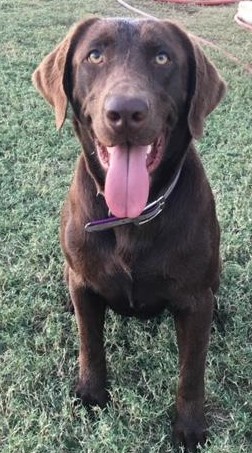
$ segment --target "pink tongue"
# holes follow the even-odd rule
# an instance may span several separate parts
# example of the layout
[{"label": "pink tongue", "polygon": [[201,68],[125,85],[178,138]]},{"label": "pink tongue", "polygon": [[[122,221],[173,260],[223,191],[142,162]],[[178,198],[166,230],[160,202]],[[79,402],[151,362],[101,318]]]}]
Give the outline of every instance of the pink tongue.
[{"label": "pink tongue", "polygon": [[146,205],[149,193],[149,177],[146,165],[146,153],[148,149],[148,146],[141,146],[131,147],[128,151],[127,147],[116,146],[108,148],[107,149],[110,155],[109,168],[106,176],[105,189],[105,196],[106,202],[112,214],[117,217],[126,217],[133,218],[139,216],[142,212]]}]

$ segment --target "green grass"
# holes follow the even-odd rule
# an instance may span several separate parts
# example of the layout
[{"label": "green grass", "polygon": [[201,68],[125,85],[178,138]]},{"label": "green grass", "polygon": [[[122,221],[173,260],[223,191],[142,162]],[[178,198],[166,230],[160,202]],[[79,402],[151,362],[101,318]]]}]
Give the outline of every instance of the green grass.
[{"label": "green grass", "polygon": [[[109,453],[113,452],[142,453],[172,452],[170,423],[173,415],[173,405],[177,382],[177,350],[172,319],[166,316],[144,324],[134,319],[127,323],[112,313],[108,313],[106,325],[106,346],[112,403],[105,411],[95,409],[96,417],[90,418],[85,409],[75,406],[72,391],[77,370],[78,339],[74,317],[63,309],[69,296],[62,282],[62,257],[59,246],[58,235],[60,209],[72,177],[75,161],[80,149],[69,123],[60,134],[55,131],[53,113],[31,86],[31,74],[43,56],[61,40],[72,23],[88,13],[103,15],[131,15],[113,0],[58,1],[40,0],[2,0],[0,6],[0,124],[1,130],[0,163],[1,205],[0,228],[1,289],[0,332],[0,448],[2,453]],[[210,424],[211,446],[206,450],[210,453],[252,452],[252,368],[251,285],[252,263],[251,230],[251,173],[252,78],[222,55],[206,48],[206,52],[214,60],[228,84],[228,94],[221,106],[207,121],[205,136],[198,145],[216,196],[218,213],[222,229],[223,278],[219,296],[220,314],[225,322],[225,334],[214,325],[208,358],[206,402],[207,416]],[[240,29],[233,21],[236,6],[215,8],[179,7],[147,0],[132,3],[157,16],[172,18],[181,22],[193,32],[211,40],[240,58],[243,63],[252,63],[251,34]]]}]

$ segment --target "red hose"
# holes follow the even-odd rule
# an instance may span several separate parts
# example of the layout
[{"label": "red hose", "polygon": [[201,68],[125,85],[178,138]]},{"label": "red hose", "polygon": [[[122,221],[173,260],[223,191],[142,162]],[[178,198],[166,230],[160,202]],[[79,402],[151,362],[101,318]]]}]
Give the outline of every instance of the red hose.
[{"label": "red hose", "polygon": [[189,5],[208,6],[217,6],[227,4],[237,3],[240,1],[238,0],[153,0],[160,3],[168,3],[185,4]]}]

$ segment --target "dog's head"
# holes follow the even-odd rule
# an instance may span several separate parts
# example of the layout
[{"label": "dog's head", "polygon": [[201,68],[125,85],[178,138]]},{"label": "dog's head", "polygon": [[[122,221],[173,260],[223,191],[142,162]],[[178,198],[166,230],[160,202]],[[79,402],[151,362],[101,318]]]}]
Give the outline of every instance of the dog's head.
[{"label": "dog's head", "polygon": [[187,148],[191,138],[199,138],[202,134],[205,117],[215,108],[224,94],[225,86],[214,67],[208,60],[200,48],[176,25],[168,21],[146,20],[102,19],[91,18],[76,25],[59,46],[43,60],[33,76],[33,83],[55,109],[57,127],[61,128],[65,120],[68,103],[72,106],[77,133],[84,147],[85,156],[88,167],[96,183],[104,192],[106,201],[112,213],[119,217],[136,217],[141,213],[147,202],[150,186],[161,165],[179,149],[180,136],[187,136]]}]

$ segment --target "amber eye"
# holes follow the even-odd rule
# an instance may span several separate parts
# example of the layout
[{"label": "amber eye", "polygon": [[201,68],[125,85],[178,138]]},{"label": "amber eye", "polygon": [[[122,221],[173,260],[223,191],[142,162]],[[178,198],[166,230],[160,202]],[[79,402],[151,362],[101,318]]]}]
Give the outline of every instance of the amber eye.
[{"label": "amber eye", "polygon": [[90,52],[88,56],[88,61],[94,64],[99,64],[103,62],[104,61],[104,57],[102,53],[102,52],[97,49],[95,49]]},{"label": "amber eye", "polygon": [[166,53],[167,52],[160,52],[156,55],[155,59],[156,63],[160,65],[165,65],[169,63],[170,63],[171,60],[170,59]]}]

